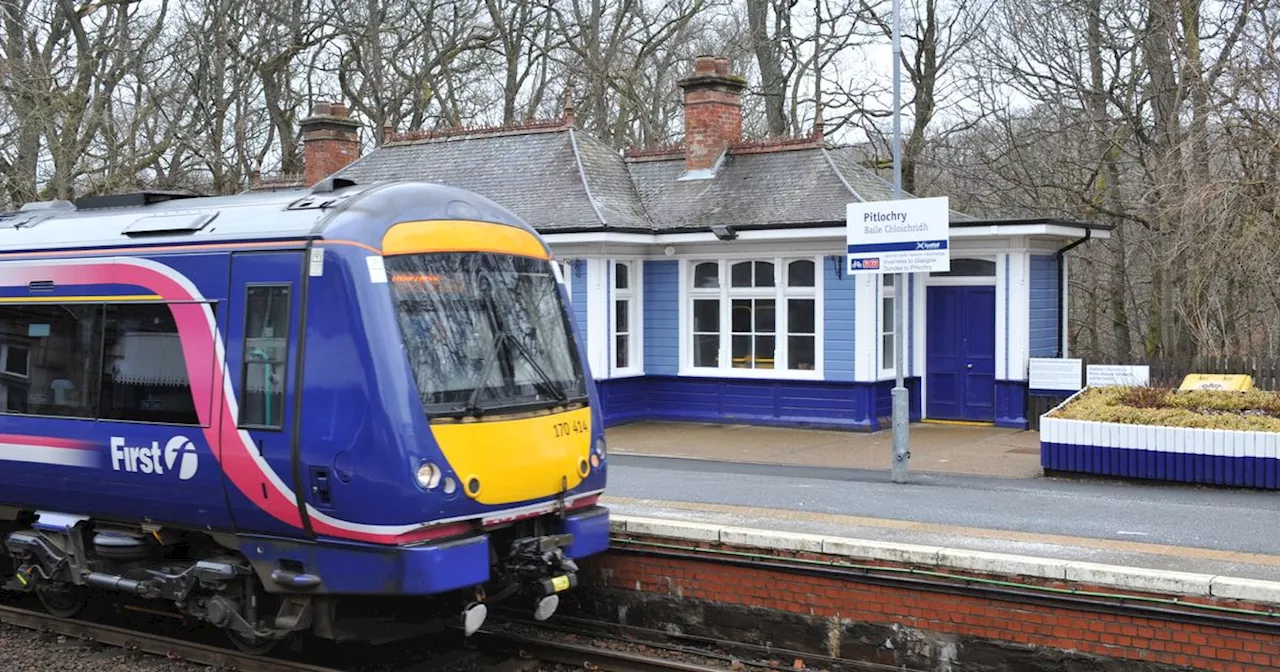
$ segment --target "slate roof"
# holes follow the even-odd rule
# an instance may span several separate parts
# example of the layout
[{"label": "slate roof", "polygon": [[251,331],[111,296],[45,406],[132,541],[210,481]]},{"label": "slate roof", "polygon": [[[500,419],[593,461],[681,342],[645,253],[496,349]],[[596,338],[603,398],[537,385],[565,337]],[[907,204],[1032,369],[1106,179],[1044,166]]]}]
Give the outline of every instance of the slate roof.
[{"label": "slate roof", "polygon": [[[605,230],[652,232],[700,230],[723,223],[740,229],[843,225],[848,202],[886,200],[892,197],[892,185],[856,161],[852,148],[829,148],[816,140],[786,141],[772,145],[746,144],[731,148],[712,179],[680,180],[685,173],[683,153],[677,150],[669,154],[628,159],[603,142],[566,124],[511,130],[460,132],[390,141],[336,173],[360,183],[391,179],[413,179],[437,182],[477,192],[506,206],[535,228],[545,232]],[[952,221],[973,218],[953,212]]]}]

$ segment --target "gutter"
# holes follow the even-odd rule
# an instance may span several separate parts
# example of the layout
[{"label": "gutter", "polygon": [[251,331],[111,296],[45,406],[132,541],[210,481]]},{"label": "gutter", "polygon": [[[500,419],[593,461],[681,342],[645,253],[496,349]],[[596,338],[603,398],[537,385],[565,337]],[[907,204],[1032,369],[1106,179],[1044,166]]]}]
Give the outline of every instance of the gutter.
[{"label": "gutter", "polygon": [[1091,239],[1092,228],[1086,228],[1084,237],[1074,241],[1059,249],[1055,252],[1058,274],[1058,289],[1057,296],[1059,323],[1056,336],[1057,344],[1057,358],[1063,358],[1065,350],[1065,339],[1067,320],[1068,303],[1063,299],[1066,295],[1066,277],[1065,254],[1076,247]]}]

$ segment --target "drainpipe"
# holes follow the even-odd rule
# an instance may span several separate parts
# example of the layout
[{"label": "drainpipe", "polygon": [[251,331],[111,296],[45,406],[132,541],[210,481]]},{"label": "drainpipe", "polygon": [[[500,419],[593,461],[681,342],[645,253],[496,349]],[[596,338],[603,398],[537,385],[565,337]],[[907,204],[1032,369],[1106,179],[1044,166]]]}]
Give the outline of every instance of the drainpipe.
[{"label": "drainpipe", "polygon": [[1057,333],[1057,358],[1063,357],[1065,349],[1065,326],[1067,322],[1068,305],[1064,298],[1066,294],[1066,278],[1065,253],[1091,239],[1091,229],[1086,228],[1084,237],[1073,242],[1057,250],[1055,254],[1057,265],[1059,285],[1056,300],[1058,304],[1059,322]]}]

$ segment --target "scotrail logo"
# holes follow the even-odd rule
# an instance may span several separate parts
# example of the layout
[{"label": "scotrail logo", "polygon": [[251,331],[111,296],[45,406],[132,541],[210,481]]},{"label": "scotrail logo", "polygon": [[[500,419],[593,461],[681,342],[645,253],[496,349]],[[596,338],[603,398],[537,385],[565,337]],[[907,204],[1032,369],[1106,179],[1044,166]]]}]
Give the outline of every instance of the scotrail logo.
[{"label": "scotrail logo", "polygon": [[110,442],[112,467],[115,471],[161,475],[176,470],[180,480],[189,480],[195,476],[198,468],[198,457],[195,446],[187,437],[179,435],[173,437],[167,442],[162,450],[158,441],[153,441],[150,445],[130,446],[123,437],[112,437]]}]

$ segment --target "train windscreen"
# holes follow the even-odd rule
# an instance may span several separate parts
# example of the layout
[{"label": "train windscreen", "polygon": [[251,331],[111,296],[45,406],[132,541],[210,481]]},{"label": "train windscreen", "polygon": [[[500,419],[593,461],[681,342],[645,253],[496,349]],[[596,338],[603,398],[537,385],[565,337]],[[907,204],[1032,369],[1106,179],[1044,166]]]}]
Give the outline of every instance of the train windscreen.
[{"label": "train windscreen", "polygon": [[511,255],[467,252],[394,255],[385,260],[399,325],[426,413],[431,416],[465,416],[515,412],[584,401],[587,392],[582,366],[570,336],[568,317],[550,261]]}]

